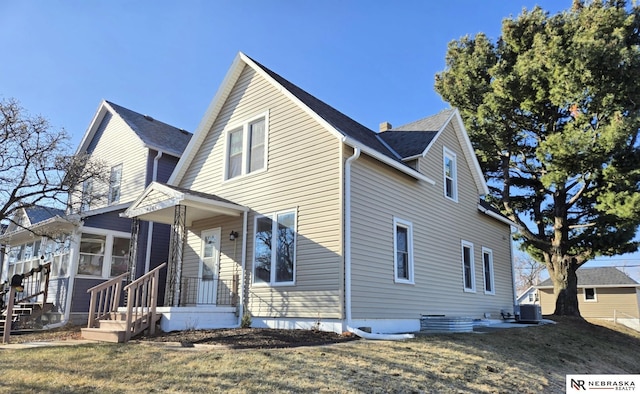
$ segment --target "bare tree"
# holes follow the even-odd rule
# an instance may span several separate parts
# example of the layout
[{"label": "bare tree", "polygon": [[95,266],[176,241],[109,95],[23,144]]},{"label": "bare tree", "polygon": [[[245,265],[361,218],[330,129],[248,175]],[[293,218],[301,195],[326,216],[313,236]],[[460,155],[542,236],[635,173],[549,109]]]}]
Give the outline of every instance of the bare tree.
[{"label": "bare tree", "polygon": [[85,155],[75,156],[68,143],[69,137],[65,130],[53,130],[46,118],[29,114],[15,99],[1,99],[0,104],[0,222],[21,225],[14,217],[18,210],[39,205],[63,209],[68,208],[69,193],[81,189],[83,182],[92,179],[106,179],[105,167],[102,163],[91,160]]},{"label": "bare tree", "polygon": [[515,258],[516,286],[517,293],[520,294],[525,291],[530,287],[539,284],[541,273],[546,269],[545,265],[535,260],[527,255],[517,255]]}]

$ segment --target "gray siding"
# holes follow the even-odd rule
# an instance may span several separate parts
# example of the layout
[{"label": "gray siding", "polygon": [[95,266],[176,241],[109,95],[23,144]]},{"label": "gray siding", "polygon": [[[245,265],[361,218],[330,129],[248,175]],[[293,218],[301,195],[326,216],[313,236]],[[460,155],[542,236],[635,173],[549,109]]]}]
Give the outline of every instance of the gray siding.
[{"label": "gray siding", "polygon": [[[366,156],[354,162],[352,180],[352,221],[353,231],[352,280],[353,318],[419,318],[421,314],[480,317],[487,313],[499,318],[501,309],[513,307],[513,293],[509,226],[486,216],[478,211],[478,191],[451,123],[435,142],[425,158],[420,160],[419,169],[436,181],[436,185],[414,180]],[[394,217],[412,222],[413,229],[415,284],[394,283],[393,222]],[[445,198],[442,179],[443,145],[457,154],[458,184],[458,203]],[[461,240],[473,243],[474,251],[476,292],[472,293],[463,291]],[[485,294],[483,284],[482,247],[492,249],[496,295]]]},{"label": "gray siding", "polygon": [[106,229],[115,231],[130,232],[131,230],[131,219],[123,218],[119,216],[124,210],[120,210],[92,216],[90,216],[84,219],[84,223],[85,227],[89,227]]},{"label": "gray siding", "polygon": [[[256,214],[264,214],[285,210],[297,210],[297,245],[295,285],[274,287],[250,285],[249,311],[256,316],[275,317],[337,318],[342,316],[342,269],[341,230],[342,226],[340,142],[309,116],[249,67],[245,68],[182,180],[180,186],[221,196],[251,209],[248,222],[247,263],[250,273],[253,256],[254,218]],[[223,182],[225,150],[224,128],[268,111],[268,166],[266,171]],[[187,256],[185,270],[190,270],[197,262],[197,256]],[[192,253],[198,231],[189,236]],[[231,230],[223,227],[223,238]],[[236,223],[233,229],[240,230]]]},{"label": "gray siding", "polygon": [[[155,180],[159,182],[166,183],[171,175],[179,159],[173,156],[164,153],[158,161],[158,165],[157,172]],[[153,171],[156,157],[158,153],[156,150],[149,150],[147,161],[146,180],[145,186],[149,185],[153,180]]]}]

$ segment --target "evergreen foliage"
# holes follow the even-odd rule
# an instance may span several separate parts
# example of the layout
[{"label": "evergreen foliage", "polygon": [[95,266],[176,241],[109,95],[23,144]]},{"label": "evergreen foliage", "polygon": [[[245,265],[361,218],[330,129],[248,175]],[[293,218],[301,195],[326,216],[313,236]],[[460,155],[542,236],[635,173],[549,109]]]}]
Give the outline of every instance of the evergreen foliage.
[{"label": "evergreen foliage", "polygon": [[553,281],[557,298],[555,314],[578,316],[576,268],[597,256],[608,256],[637,251],[639,244],[634,240],[640,221],[640,143],[637,136],[640,125],[640,8],[621,1],[575,1],[570,9],[552,16],[538,7],[503,21],[501,36],[494,42],[481,32],[474,37],[466,36],[449,44],[445,70],[436,75],[435,89],[444,99],[459,109],[489,184],[492,199],[508,217],[520,226],[519,237],[525,250],[545,264]]}]

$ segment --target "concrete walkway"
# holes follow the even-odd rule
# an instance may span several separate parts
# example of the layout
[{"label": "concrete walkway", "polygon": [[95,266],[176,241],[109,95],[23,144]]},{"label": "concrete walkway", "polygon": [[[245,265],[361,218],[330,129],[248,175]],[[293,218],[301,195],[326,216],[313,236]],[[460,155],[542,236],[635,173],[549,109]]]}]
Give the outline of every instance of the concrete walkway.
[{"label": "concrete walkway", "polygon": [[12,350],[34,348],[56,346],[70,346],[87,344],[91,344],[100,343],[97,341],[81,339],[71,339],[69,340],[45,341],[38,341],[19,343],[0,344],[0,350]]}]

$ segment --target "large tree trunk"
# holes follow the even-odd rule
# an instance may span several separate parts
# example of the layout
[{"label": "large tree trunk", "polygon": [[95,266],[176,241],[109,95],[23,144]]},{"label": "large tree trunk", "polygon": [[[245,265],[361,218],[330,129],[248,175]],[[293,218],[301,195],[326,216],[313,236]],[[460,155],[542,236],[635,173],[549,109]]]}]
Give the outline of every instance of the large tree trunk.
[{"label": "large tree trunk", "polygon": [[556,299],[556,304],[554,314],[562,316],[580,316],[578,304],[577,278],[576,271],[578,265],[574,263],[573,258],[565,256],[557,259],[553,264],[548,271],[554,286],[554,295]]}]

